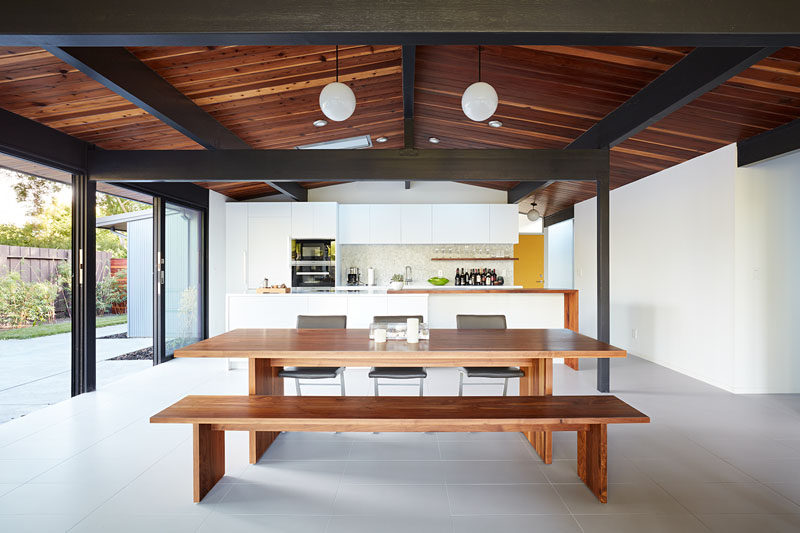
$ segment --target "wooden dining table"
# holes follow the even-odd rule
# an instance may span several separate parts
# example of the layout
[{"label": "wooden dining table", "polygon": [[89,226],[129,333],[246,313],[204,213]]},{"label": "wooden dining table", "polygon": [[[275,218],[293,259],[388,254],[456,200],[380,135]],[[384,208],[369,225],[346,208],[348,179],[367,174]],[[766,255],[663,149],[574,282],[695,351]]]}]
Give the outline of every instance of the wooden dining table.
[{"label": "wooden dining table", "polygon": [[[414,344],[399,339],[377,344],[370,340],[368,329],[237,329],[175,350],[175,357],[247,358],[249,365],[249,395],[283,395],[283,379],[277,376],[282,367],[368,367],[372,366],[457,367],[465,366],[520,367],[525,375],[520,380],[520,396],[538,396],[553,395],[553,358],[620,358],[626,356],[626,351],[568,329],[536,329],[474,330],[434,329],[430,331],[430,338]],[[545,463],[552,463],[552,433],[548,431],[526,432],[527,438]],[[255,464],[277,436],[274,432],[250,431],[250,463]]]}]

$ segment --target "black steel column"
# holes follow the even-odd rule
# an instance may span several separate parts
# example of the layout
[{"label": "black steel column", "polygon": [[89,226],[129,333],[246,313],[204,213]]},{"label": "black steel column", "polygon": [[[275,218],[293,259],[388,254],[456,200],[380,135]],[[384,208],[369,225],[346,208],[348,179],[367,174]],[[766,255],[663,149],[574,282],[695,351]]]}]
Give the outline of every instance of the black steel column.
[{"label": "black steel column", "polygon": [[71,396],[96,390],[96,278],[95,190],[95,183],[89,180],[86,175],[72,175],[73,194],[72,211],[72,317],[71,331],[72,374]]},{"label": "black steel column", "polygon": [[[610,316],[609,265],[610,261],[609,254],[609,177],[607,175],[596,180],[597,204],[597,334],[600,341],[610,344]],[[610,360],[606,358],[597,358],[597,389],[601,392],[610,392]]]},{"label": "black steel column", "polygon": [[165,262],[164,254],[165,250],[165,202],[163,198],[155,196],[153,200],[153,303],[153,346],[154,350],[153,361],[154,365],[166,362],[165,315],[165,272],[164,268]]}]

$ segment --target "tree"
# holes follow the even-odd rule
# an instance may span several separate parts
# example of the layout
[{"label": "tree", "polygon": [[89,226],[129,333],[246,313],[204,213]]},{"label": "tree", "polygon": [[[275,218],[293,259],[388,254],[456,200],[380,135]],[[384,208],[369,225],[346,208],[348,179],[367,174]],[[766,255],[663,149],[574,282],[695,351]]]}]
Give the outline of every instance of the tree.
[{"label": "tree", "polygon": [[18,202],[27,204],[27,214],[30,216],[38,216],[53,200],[54,195],[62,190],[63,185],[54,181],[24,174],[16,172],[11,172],[12,176],[16,180],[13,186],[16,196]]}]

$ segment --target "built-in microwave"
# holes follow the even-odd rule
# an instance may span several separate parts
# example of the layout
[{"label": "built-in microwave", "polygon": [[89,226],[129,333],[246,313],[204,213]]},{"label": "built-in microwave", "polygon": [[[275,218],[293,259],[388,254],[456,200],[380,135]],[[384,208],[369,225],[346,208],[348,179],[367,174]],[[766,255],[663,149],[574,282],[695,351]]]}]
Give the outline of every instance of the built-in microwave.
[{"label": "built-in microwave", "polygon": [[333,261],[335,252],[335,241],[320,239],[297,239],[292,241],[292,261]]}]

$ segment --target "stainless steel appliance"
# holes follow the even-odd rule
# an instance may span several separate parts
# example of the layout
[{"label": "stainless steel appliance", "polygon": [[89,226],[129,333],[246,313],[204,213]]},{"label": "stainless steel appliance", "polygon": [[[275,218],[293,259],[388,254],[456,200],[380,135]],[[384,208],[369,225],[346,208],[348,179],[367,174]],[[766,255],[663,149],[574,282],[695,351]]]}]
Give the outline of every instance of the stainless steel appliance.
[{"label": "stainless steel appliance", "polygon": [[335,271],[335,263],[333,254],[334,246],[333,241],[320,239],[298,239],[293,242],[292,279],[292,287],[299,288],[317,288],[334,287],[336,278]]},{"label": "stainless steel appliance", "polygon": [[358,267],[350,267],[348,270],[347,280],[347,284],[352,286],[360,284],[360,271]]}]

